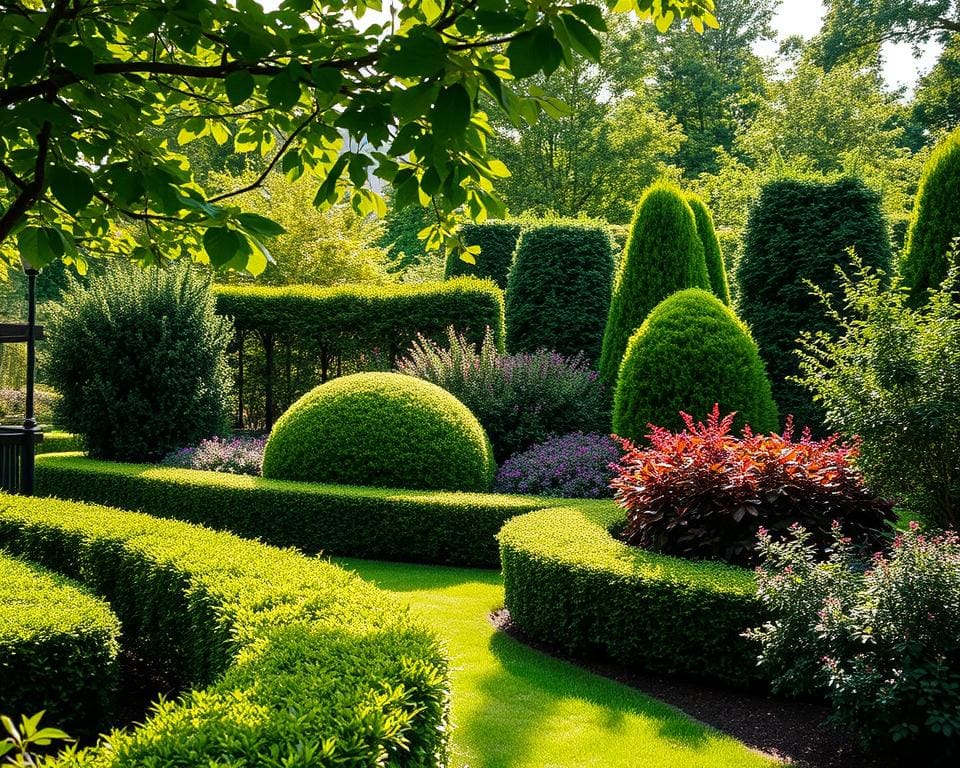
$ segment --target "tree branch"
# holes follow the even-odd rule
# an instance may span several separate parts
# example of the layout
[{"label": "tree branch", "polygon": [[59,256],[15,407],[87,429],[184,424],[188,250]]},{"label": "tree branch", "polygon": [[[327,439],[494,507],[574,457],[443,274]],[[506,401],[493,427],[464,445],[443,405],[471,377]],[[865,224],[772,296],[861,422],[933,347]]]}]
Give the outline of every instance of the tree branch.
[{"label": "tree branch", "polygon": [[51,126],[50,122],[44,122],[37,138],[38,150],[33,179],[23,187],[18,195],[0,218],[0,243],[3,243],[22,218],[36,203],[44,192],[46,163],[50,144]]}]

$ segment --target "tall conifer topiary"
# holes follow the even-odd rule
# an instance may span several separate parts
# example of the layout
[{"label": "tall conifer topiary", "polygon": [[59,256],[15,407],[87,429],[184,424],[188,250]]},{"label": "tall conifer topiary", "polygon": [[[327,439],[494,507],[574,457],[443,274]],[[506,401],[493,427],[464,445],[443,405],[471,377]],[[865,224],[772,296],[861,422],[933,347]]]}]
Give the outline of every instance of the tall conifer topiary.
[{"label": "tall conifer topiary", "polygon": [[693,211],[678,188],[670,183],[658,182],[647,189],[638,206],[616,278],[604,335],[600,363],[601,378],[610,386],[614,385],[629,338],[660,301],[677,291],[693,287],[711,289],[701,241],[698,235]]},{"label": "tall conifer topiary", "polygon": [[938,146],[925,165],[907,235],[901,267],[901,274],[911,289],[911,303],[916,306],[926,301],[928,289],[938,287],[946,277],[948,269],[948,256],[953,238],[960,236],[960,129],[957,129]]},{"label": "tall conifer topiary", "polygon": [[832,182],[786,179],[773,180],[764,186],[749,216],[737,277],[740,289],[738,311],[750,328],[765,361],[780,413],[794,416],[797,427],[809,426],[816,432],[823,433],[824,413],[803,387],[790,379],[799,373],[798,339],[803,332],[834,331],[834,327],[819,299],[812,294],[810,283],[836,294],[838,286],[837,266],[852,271],[849,249],[853,249],[865,265],[889,271],[891,256],[886,225],[880,210],[880,199],[858,179],[847,178]]},{"label": "tall conifer topiary", "polygon": [[712,214],[702,199],[696,193],[688,193],[686,198],[694,214],[698,233],[704,249],[705,262],[711,289],[716,296],[726,305],[730,306],[731,300],[726,267],[721,248],[715,229]]}]

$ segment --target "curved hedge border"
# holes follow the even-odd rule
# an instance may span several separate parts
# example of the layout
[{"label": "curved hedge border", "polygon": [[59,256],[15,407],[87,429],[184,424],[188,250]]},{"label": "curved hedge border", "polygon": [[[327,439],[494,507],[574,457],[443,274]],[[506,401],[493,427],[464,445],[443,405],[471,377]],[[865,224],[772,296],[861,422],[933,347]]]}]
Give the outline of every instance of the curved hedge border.
[{"label": "curved hedge border", "polygon": [[0,713],[14,717],[46,710],[48,722],[68,730],[73,735],[92,735],[108,723],[116,681],[116,665],[120,624],[108,605],[90,595],[63,577],[0,553]]},{"label": "curved hedge border", "polygon": [[[294,546],[304,551],[377,559],[498,568],[499,556],[495,537],[505,521],[519,514],[558,505],[556,499],[503,495],[413,491],[273,480],[257,477],[143,465],[95,461],[72,454],[50,454],[37,458],[36,485],[38,494],[105,504],[202,524],[283,547]],[[598,502],[576,502],[589,507]]]},{"label": "curved hedge border", "polygon": [[533,512],[510,520],[499,534],[506,603],[513,622],[530,637],[576,655],[602,655],[630,668],[740,686],[755,684],[762,680],[756,664],[757,649],[740,634],[746,629],[760,624],[762,615],[752,572],[716,563],[687,561],[646,552],[626,545],[613,538],[609,532],[623,523],[623,512],[612,504],[590,510],[565,507]]},{"label": "curved hedge border", "polygon": [[439,643],[388,595],[337,567],[223,533],[108,508],[38,498],[0,497],[0,545],[25,557],[65,571],[105,597],[121,619],[126,637],[137,642],[150,659],[168,665],[192,689],[177,702],[166,702],[138,729],[112,734],[109,744],[77,757],[65,756],[59,766],[188,766],[335,765],[356,768],[378,765],[423,768],[446,765],[448,686],[445,661]]}]

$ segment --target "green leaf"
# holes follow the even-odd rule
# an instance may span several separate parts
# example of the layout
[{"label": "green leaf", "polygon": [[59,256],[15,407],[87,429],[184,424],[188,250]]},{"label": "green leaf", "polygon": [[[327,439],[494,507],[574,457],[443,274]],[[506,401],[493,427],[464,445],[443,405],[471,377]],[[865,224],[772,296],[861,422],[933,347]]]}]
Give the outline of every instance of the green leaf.
[{"label": "green leaf", "polygon": [[83,172],[58,166],[53,166],[48,169],[48,180],[51,191],[58,201],[72,214],[76,214],[89,204],[94,194],[94,186],[90,178]]},{"label": "green leaf", "polygon": [[383,68],[389,73],[401,77],[429,77],[443,69],[446,63],[446,48],[439,34],[430,27],[420,26],[412,28],[408,36],[395,35],[388,38],[381,47]]},{"label": "green leaf", "polygon": [[426,114],[429,110],[439,92],[439,85],[435,83],[424,83],[402,90],[398,90],[393,93],[391,105],[397,117],[404,121],[409,121]]},{"label": "green leaf", "polygon": [[442,89],[438,96],[431,115],[433,126],[433,132],[438,141],[442,141],[461,136],[469,123],[472,112],[472,105],[470,97],[464,86],[459,83],[455,83]]},{"label": "green leaf", "polygon": [[204,248],[213,266],[219,268],[224,266],[234,258],[241,249],[244,238],[238,233],[225,227],[210,227],[204,232],[203,239]]},{"label": "green leaf", "polygon": [[300,97],[300,84],[290,77],[289,72],[281,72],[270,80],[266,90],[266,97],[271,107],[282,110],[288,110],[296,104]]},{"label": "green leaf", "polygon": [[239,224],[248,232],[252,234],[268,237],[273,237],[284,234],[286,231],[283,226],[271,219],[255,213],[241,213],[236,217]]},{"label": "green leaf", "polygon": [[255,87],[255,81],[253,76],[246,70],[239,70],[228,75],[223,82],[228,99],[233,106],[237,106],[248,99],[253,94]]},{"label": "green leaf", "polygon": [[24,50],[19,52],[9,59],[7,63],[7,72],[13,85],[25,83],[40,73],[44,65],[44,49],[40,46],[32,44]]},{"label": "green leaf", "polygon": [[604,32],[609,31],[600,8],[591,4],[583,3],[572,6],[569,10],[597,31]]},{"label": "green leaf", "polygon": [[541,70],[542,64],[540,50],[543,44],[544,33],[552,38],[552,36],[542,28],[538,28],[532,31],[521,34],[508,44],[506,53],[510,61],[510,70],[515,77],[520,78],[532,76]]},{"label": "green leaf", "polygon": [[339,69],[332,67],[323,67],[314,65],[311,69],[311,77],[313,82],[317,89],[323,92],[332,94],[337,93],[343,84],[344,80],[343,76]]},{"label": "green leaf", "polygon": [[156,10],[145,10],[137,15],[130,24],[129,35],[132,39],[142,38],[154,33],[158,30],[163,20],[163,15]]},{"label": "green leaf", "polygon": [[602,44],[590,28],[578,18],[569,14],[565,14],[560,16],[564,26],[569,34],[572,46],[579,52],[594,62],[600,62]]},{"label": "green leaf", "polygon": [[[51,244],[49,236],[50,228],[43,228],[30,226],[23,229],[18,235],[17,241],[18,249],[23,259],[34,268],[41,269],[59,257]],[[62,237],[59,241],[61,256],[63,252]]]},{"label": "green leaf", "polygon": [[337,197],[337,183],[349,159],[348,155],[341,155],[333,166],[320,186],[315,196],[313,203],[316,207],[323,207],[336,201]]},{"label": "green leaf", "polygon": [[64,44],[56,44],[53,48],[55,56],[59,63],[72,73],[84,78],[92,77],[94,73],[94,54],[90,49],[82,45],[68,46]]}]

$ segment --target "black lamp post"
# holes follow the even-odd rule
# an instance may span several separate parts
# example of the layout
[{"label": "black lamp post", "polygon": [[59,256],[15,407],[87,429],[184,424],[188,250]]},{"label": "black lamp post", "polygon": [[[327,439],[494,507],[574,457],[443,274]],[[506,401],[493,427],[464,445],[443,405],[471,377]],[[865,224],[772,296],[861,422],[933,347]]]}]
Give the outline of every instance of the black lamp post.
[{"label": "black lamp post", "polygon": [[20,256],[28,282],[28,313],[26,333],[26,379],[24,433],[20,492],[25,495],[33,495],[34,486],[35,456],[38,430],[35,415],[35,368],[36,346],[36,280],[39,272],[28,259]]}]

